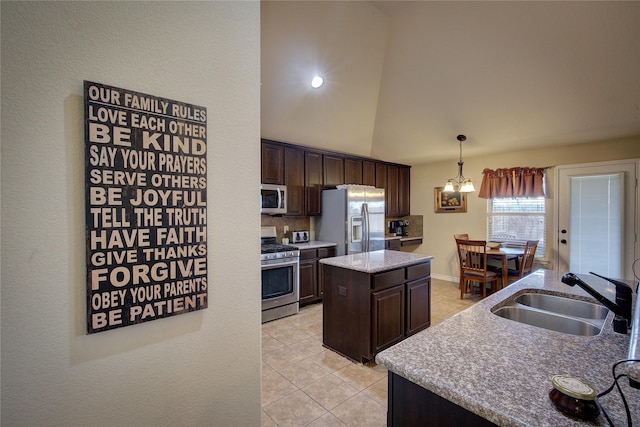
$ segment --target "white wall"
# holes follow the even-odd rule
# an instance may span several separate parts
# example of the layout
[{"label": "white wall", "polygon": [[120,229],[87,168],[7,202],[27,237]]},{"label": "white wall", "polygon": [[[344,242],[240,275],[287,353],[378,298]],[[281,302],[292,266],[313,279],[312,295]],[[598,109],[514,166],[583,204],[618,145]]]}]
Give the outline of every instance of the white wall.
[{"label": "white wall", "polygon": [[[1,307],[2,425],[191,425],[248,426],[260,424],[260,301],[257,250],[259,217],[256,190],[259,179],[259,51],[260,5],[255,2],[2,2],[2,211],[2,303]],[[208,107],[208,231],[209,309],[86,336],[84,216],[83,87],[84,79]]]},{"label": "white wall", "polygon": [[[262,1],[261,68],[262,137],[366,156],[370,156],[386,42],[388,18],[369,1]],[[310,82],[315,71],[323,75],[326,83],[319,89],[311,89]]]},{"label": "white wall", "polygon": [[[458,263],[453,233],[467,233],[473,238],[486,239],[486,213],[487,201],[477,196],[482,179],[482,170],[486,168],[493,169],[518,166],[540,167],[636,158],[640,157],[640,136],[625,139],[595,143],[550,147],[521,151],[506,151],[498,155],[471,157],[464,156],[464,176],[472,179],[476,187],[476,192],[468,195],[468,209],[466,213],[434,213],[434,187],[443,186],[447,179],[456,176],[457,166],[455,161],[442,162],[430,164],[414,165],[411,170],[411,215],[423,215],[424,243],[414,251],[429,254],[435,257],[432,263],[432,276],[446,280],[458,280]],[[555,204],[553,192],[554,170],[550,170],[548,179],[551,184],[547,196],[547,258],[553,259],[552,244],[554,226],[553,219],[553,211]]]}]

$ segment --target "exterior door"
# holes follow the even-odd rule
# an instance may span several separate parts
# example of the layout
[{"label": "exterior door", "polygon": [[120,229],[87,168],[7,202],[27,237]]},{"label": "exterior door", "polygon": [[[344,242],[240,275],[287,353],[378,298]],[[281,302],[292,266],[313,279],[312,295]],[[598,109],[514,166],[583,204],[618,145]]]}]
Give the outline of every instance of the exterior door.
[{"label": "exterior door", "polygon": [[638,160],[623,160],[621,161],[562,166],[557,169],[557,239],[557,265],[560,272],[572,272],[578,274],[585,274],[591,271],[607,277],[633,279],[632,265],[637,253],[636,239],[638,224],[637,176]]}]

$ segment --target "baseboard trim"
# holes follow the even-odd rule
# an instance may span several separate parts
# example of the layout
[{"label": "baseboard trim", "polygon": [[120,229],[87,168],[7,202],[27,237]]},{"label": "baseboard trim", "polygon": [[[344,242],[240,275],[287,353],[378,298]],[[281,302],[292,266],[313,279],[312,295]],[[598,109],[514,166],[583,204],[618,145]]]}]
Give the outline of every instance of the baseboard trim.
[{"label": "baseboard trim", "polygon": [[437,274],[433,274],[432,272],[431,276],[434,280],[435,279],[456,283],[459,282],[459,278],[458,277],[454,277]]}]

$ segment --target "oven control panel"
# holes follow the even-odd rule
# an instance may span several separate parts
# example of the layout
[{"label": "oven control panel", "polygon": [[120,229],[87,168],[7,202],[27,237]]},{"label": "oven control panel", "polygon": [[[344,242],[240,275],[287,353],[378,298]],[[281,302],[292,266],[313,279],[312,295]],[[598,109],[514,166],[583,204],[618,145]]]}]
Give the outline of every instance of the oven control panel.
[{"label": "oven control panel", "polygon": [[309,232],[306,230],[301,230],[299,231],[292,231],[292,242],[295,243],[301,243],[308,242],[309,240]]}]

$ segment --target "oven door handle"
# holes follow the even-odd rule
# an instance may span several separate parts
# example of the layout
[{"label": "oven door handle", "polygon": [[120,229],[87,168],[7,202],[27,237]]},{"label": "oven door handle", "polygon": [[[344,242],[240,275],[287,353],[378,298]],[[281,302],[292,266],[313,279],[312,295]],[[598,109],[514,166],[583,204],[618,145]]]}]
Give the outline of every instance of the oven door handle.
[{"label": "oven door handle", "polygon": [[280,268],[289,266],[293,266],[295,267],[299,265],[299,261],[297,258],[296,260],[290,261],[279,261],[275,260],[271,261],[271,259],[268,264],[261,264],[261,269],[267,269]]}]

